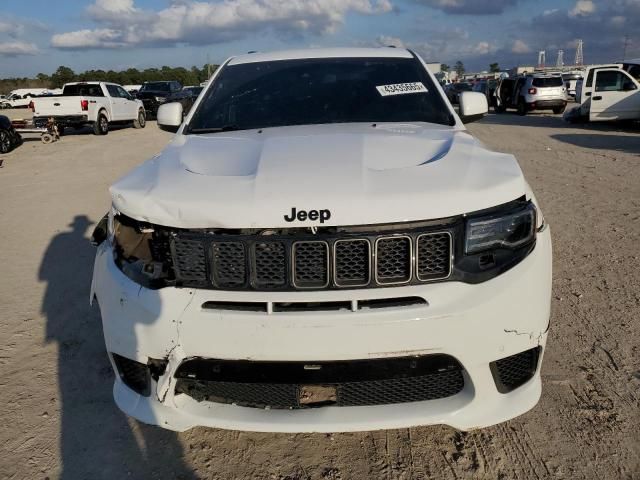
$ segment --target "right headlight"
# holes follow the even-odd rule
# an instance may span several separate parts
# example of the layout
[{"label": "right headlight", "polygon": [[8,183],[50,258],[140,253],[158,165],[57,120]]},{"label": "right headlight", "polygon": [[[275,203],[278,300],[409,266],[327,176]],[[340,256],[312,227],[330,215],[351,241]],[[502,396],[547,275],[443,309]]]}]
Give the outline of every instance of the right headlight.
[{"label": "right headlight", "polygon": [[515,211],[471,219],[467,221],[465,235],[465,254],[472,254],[492,249],[500,248],[515,249],[530,242],[535,238],[536,220],[536,210],[534,204],[528,203],[525,208]]}]

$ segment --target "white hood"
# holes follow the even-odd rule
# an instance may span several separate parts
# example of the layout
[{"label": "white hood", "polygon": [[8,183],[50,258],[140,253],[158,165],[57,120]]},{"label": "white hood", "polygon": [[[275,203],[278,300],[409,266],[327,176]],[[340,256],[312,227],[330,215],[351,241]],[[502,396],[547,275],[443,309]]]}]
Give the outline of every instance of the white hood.
[{"label": "white hood", "polygon": [[187,228],[259,228],[320,226],[319,220],[286,222],[284,218],[294,207],[298,210],[330,210],[331,216],[322,226],[388,223],[442,218],[492,207],[525,195],[526,183],[514,156],[489,151],[464,130],[439,125],[377,124],[336,124],[279,128],[198,135],[178,135],[161,154],[139,166],[110,187],[114,205],[120,211],[134,218],[156,224]]}]

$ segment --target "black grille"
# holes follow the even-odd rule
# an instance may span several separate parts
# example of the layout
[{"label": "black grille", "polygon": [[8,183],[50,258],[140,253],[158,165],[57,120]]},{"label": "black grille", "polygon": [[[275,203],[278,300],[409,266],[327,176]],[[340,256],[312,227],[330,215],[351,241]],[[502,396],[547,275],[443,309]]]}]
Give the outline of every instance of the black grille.
[{"label": "black grille", "polygon": [[181,280],[193,285],[203,285],[207,283],[207,273],[205,251],[204,245],[202,241],[180,237],[176,237],[173,242],[174,256],[174,267],[176,270],[176,274]]},{"label": "black grille", "polygon": [[428,280],[446,277],[450,274],[451,252],[451,234],[444,232],[443,233],[425,234],[418,237],[417,242],[417,270],[416,274],[419,280]]},{"label": "black grille", "polygon": [[244,286],[247,282],[246,254],[243,242],[213,242],[211,251],[213,284],[217,287],[224,288],[232,288]]},{"label": "black grille", "polygon": [[498,391],[502,393],[507,393],[519,387],[531,379],[534,375],[537,368],[540,351],[540,346],[532,349],[492,362],[490,366]]},{"label": "black grille", "polygon": [[431,400],[451,396],[461,391],[464,385],[464,381],[460,370],[451,370],[422,376],[373,381],[347,383],[340,386],[338,392],[340,399],[340,404],[345,406],[376,405]]},{"label": "black grille", "polygon": [[296,242],[293,247],[294,282],[295,286],[303,288],[323,287],[328,285],[328,246],[325,242],[319,241],[308,241],[306,242]]},{"label": "black grille", "polygon": [[344,240],[335,242],[335,283],[340,286],[356,286],[367,285],[370,281],[370,251],[369,242],[364,239],[357,239],[355,240]]},{"label": "black grille", "polygon": [[285,247],[283,243],[275,242],[263,242],[254,245],[254,264],[255,286],[259,288],[265,288],[284,287],[287,281],[286,270],[286,258]]},{"label": "black grille", "polygon": [[118,373],[123,382],[130,388],[141,395],[148,396],[150,392],[150,379],[149,370],[146,365],[116,354],[112,354]]},{"label": "black grille", "polygon": [[382,284],[402,283],[407,282],[411,279],[411,266],[412,262],[411,255],[411,239],[408,237],[387,237],[378,239],[376,245],[376,277],[378,282]]},{"label": "black grille", "polygon": [[[392,404],[430,400],[449,397],[459,393],[464,387],[462,368],[456,360],[446,355],[433,355],[421,357],[333,362],[322,362],[315,364],[309,369],[309,363],[289,362],[269,362],[225,361],[202,359],[188,361],[182,364],[176,373],[177,381],[176,392],[186,394],[199,401],[236,404],[245,407],[294,409],[326,406],[359,406]],[[330,400],[319,398],[317,403],[300,401],[304,390],[315,387],[326,389],[332,392]]]},{"label": "black grille", "polygon": [[[338,232],[312,235],[308,234],[274,233],[270,235],[202,232],[187,231],[156,235],[159,240],[170,239],[171,258],[167,262],[172,269],[178,286],[230,290],[271,290],[380,287],[439,280],[447,278],[451,272],[453,249],[453,237],[447,230],[426,233],[422,230],[403,234],[373,234],[342,235]],[[157,243],[155,236],[152,243],[154,259],[161,261],[161,257],[166,254],[166,245]]]}]

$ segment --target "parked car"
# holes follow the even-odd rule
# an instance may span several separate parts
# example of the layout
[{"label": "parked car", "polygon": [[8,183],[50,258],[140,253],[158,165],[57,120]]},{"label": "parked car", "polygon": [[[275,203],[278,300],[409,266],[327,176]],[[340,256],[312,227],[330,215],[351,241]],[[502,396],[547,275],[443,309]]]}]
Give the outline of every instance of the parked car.
[{"label": "parked car", "polygon": [[57,95],[37,98],[32,101],[33,117],[34,124],[38,127],[46,126],[49,118],[54,118],[58,129],[61,135],[66,127],[80,128],[86,125],[92,126],[95,135],[104,135],[108,133],[110,124],[133,123],[134,128],[144,128],[146,121],[146,115],[142,102],[135,99],[119,85],[106,82],[75,82],[64,85],[62,95]]},{"label": "parked car", "polygon": [[495,98],[494,96],[497,85],[497,80],[491,79],[485,79],[475,82],[471,91],[483,93],[487,98],[488,104],[492,107],[495,103]]},{"label": "parked car", "polygon": [[0,109],[13,108],[27,108],[32,99],[47,93],[49,89],[41,88],[27,88],[23,89],[17,89],[10,92],[4,99],[0,100]]},{"label": "parked car", "polygon": [[586,68],[584,85],[579,85],[579,93],[580,105],[566,114],[564,118],[571,122],[582,121],[611,121],[640,120],[640,82],[628,71],[624,69],[622,64],[616,65],[597,65]]},{"label": "parked car", "polygon": [[551,290],[551,244],[549,228],[514,156],[492,152],[471,136],[463,123],[482,117],[488,108],[484,94],[462,91],[458,116],[420,57],[404,48],[350,48],[241,55],[223,63],[186,118],[180,103],[166,103],[158,109],[158,126],[177,133],[165,150],[111,186],[112,209],[92,234],[97,248],[91,292],[101,311],[107,351],[116,372],[113,395],[120,409],[144,422],[179,431],[198,425],[256,431],[357,431],[444,423],[466,431],[504,421],[533,408],[541,394],[540,367],[549,326]]},{"label": "parked car", "polygon": [[4,115],[0,115],[0,153],[4,154],[9,152],[21,144],[22,142],[21,136],[15,130],[10,119]]},{"label": "parked car", "polygon": [[459,104],[459,97],[462,92],[468,91],[472,91],[472,85],[469,83],[463,82],[454,83],[448,84],[445,88],[445,92],[447,97],[452,104]]},{"label": "parked car", "polygon": [[204,89],[204,87],[198,86],[187,86],[183,88],[183,90],[189,93],[191,97],[191,105],[193,105],[200,94]]},{"label": "parked car", "polygon": [[189,110],[194,100],[189,92],[184,90],[179,82],[175,81],[156,81],[143,83],[137,94],[137,98],[143,102],[146,112],[151,116],[155,117],[159,106],[164,103],[177,102],[181,104],[185,113]]},{"label": "parked car", "polygon": [[565,87],[566,89],[567,95],[575,99],[576,95],[576,88],[577,84],[583,77],[583,71],[577,71],[575,72],[562,73],[562,78],[565,83]]},{"label": "parked car", "polygon": [[557,75],[533,74],[519,77],[502,79],[497,86],[495,96],[495,111],[500,114],[509,108],[516,109],[519,115],[524,115],[528,112],[536,110],[551,110],[556,114],[562,113],[566,107],[567,101],[566,87],[561,76]]}]

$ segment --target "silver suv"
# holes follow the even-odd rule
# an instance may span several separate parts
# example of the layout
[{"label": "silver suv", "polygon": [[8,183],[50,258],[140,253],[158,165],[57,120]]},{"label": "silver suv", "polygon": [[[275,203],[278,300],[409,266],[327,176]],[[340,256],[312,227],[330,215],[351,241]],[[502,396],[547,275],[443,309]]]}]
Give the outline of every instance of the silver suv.
[{"label": "silver suv", "polygon": [[558,75],[535,74],[511,78],[502,79],[495,92],[495,111],[500,114],[508,108],[517,109],[519,115],[524,115],[531,110],[552,110],[556,115],[563,112],[567,103],[567,93],[562,77]]}]

